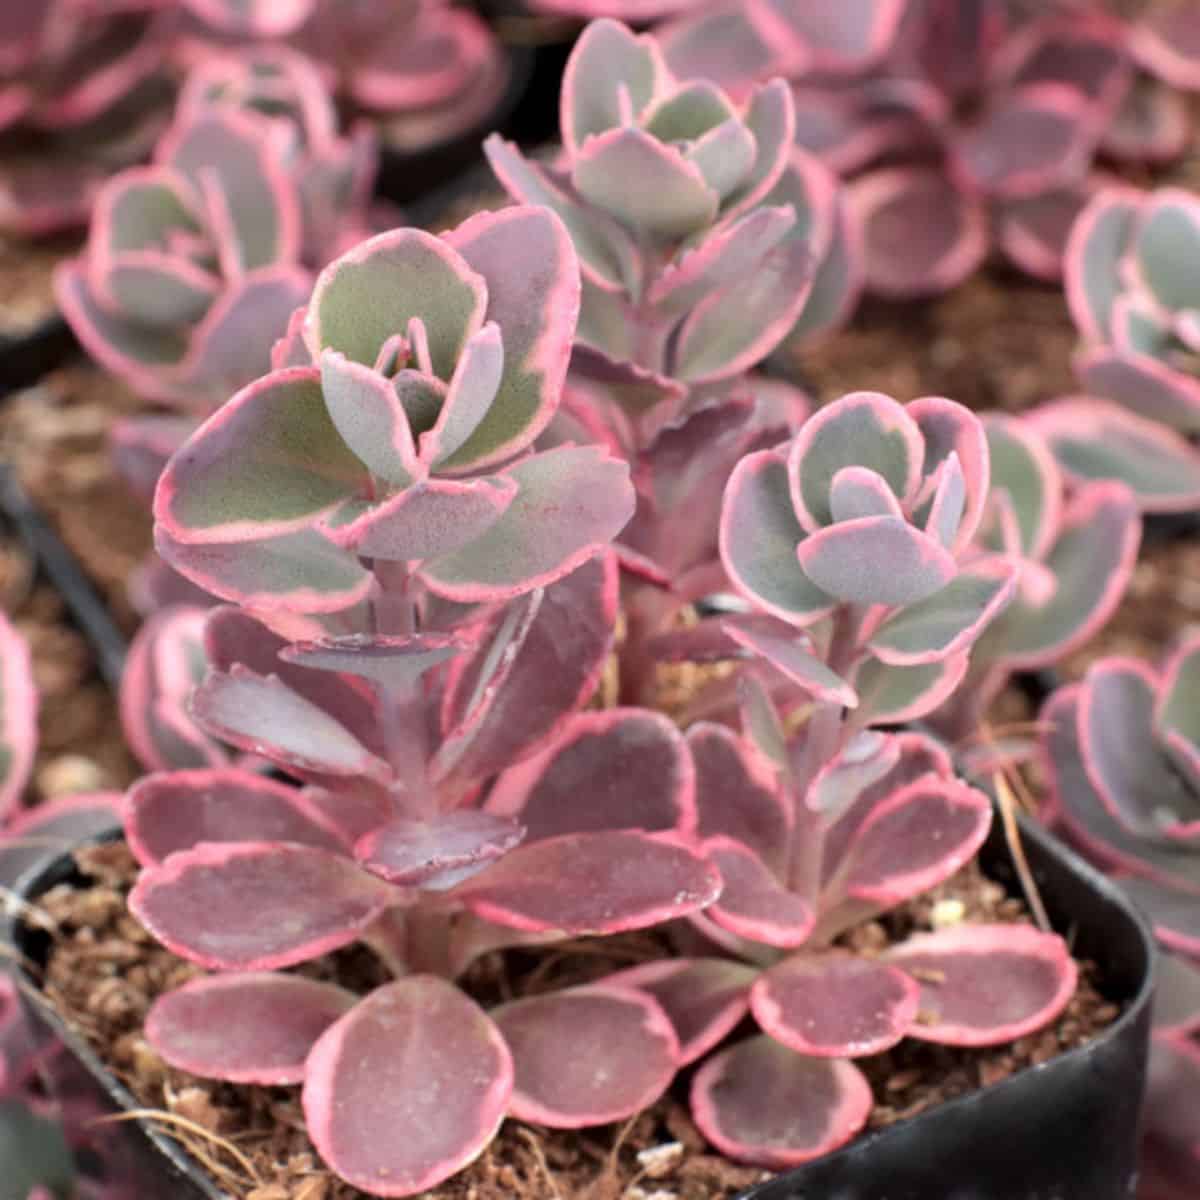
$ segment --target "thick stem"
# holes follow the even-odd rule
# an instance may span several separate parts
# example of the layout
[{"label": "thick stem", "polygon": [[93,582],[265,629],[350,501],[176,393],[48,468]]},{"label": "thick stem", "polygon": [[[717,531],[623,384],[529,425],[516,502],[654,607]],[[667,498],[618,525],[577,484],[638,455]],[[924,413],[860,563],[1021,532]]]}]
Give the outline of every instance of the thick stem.
[{"label": "thick stem", "polygon": [[415,973],[431,973],[446,978],[453,978],[452,947],[453,940],[451,930],[452,914],[443,910],[425,911],[419,906],[408,911],[406,922],[407,940],[406,958],[410,969]]}]

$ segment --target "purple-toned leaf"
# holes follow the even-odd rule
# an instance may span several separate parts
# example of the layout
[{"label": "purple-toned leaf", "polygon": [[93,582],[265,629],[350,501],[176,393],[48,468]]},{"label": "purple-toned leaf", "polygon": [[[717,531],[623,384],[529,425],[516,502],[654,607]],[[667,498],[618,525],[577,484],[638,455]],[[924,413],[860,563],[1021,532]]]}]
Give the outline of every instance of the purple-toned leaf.
[{"label": "purple-toned leaf", "polygon": [[570,573],[620,532],[634,511],[634,496],[627,465],[594,446],[563,446],[520,461],[504,473],[520,490],[504,514],[479,537],[458,550],[423,563],[421,576],[435,594],[463,602],[507,599],[533,588],[545,586]]},{"label": "purple-toned leaf", "polygon": [[1193,787],[1200,791],[1200,638],[1193,634],[1184,638],[1165,664],[1154,714],[1155,730],[1171,757],[1177,770],[1192,782]]},{"label": "purple-toned leaf", "polygon": [[992,809],[987,796],[954,780],[927,776],[902,787],[874,807],[850,841],[830,888],[885,908],[893,906],[938,884],[968,862],[985,839],[991,824]]},{"label": "purple-toned leaf", "polygon": [[1080,744],[1089,779],[1113,817],[1135,835],[1155,839],[1164,837],[1193,838],[1200,834],[1200,798],[1160,748],[1155,727],[1157,676],[1137,659],[1106,658],[1090,667],[1080,699],[1079,718]]},{"label": "purple-toned leaf", "polygon": [[[491,867],[454,888],[447,896],[492,923],[530,932],[557,930],[571,934],[605,934],[649,927],[710,905],[722,888],[717,870],[672,834],[649,835],[631,831],[569,834],[517,848]],[[573,881],[570,890],[562,888],[564,878]]]},{"label": "purple-toned leaf", "polygon": [[830,241],[824,256],[818,263],[804,307],[787,339],[789,345],[805,347],[818,342],[841,327],[849,318],[858,303],[865,279],[865,251],[861,229],[852,215],[845,191],[839,188],[834,198]]},{"label": "purple-toned leaf", "polygon": [[1005,492],[1012,515],[1015,540],[1008,541],[994,516],[983,540],[990,548],[1036,560],[1043,559],[1050,550],[1061,522],[1063,505],[1061,473],[1044,438],[1038,435],[1034,421],[1022,420],[1001,414],[990,414],[985,423],[993,493]]},{"label": "purple-toned leaf", "polygon": [[246,770],[229,768],[172,771],[145,776],[128,792],[123,816],[127,841],[142,866],[155,866],[177,851],[189,850],[201,843],[286,842],[317,847],[335,853],[348,854],[350,847],[337,831],[299,790]]},{"label": "purple-toned leaf", "polygon": [[1153,1005],[1153,1026],[1156,1032],[1169,1031],[1189,1035],[1200,1031],[1200,969],[1189,960],[1174,954],[1158,954],[1155,966],[1155,993]]},{"label": "purple-toned leaf", "polygon": [[645,963],[605,977],[604,984],[635,989],[652,997],[666,1014],[672,1025],[679,1043],[678,1065],[682,1067],[694,1062],[723,1040],[749,1012],[749,991],[758,974],[757,968],[722,958],[696,958],[663,960]]},{"label": "purple-toned leaf", "polygon": [[653,998],[629,987],[619,987],[607,982],[519,1000],[501,1006],[490,1013],[512,1054],[515,1074],[508,1114],[518,1119],[553,1128],[577,1128],[623,1120],[651,1105],[668,1087],[678,1066],[679,1045],[672,1023]]},{"label": "purple-toned leaf", "polygon": [[[960,553],[974,538],[988,498],[990,483],[989,449],[984,425],[974,413],[954,401],[938,396],[923,396],[906,405],[906,413],[915,420],[924,441],[923,475],[940,483],[953,455],[961,468],[965,494],[962,514],[953,543],[944,543]],[[916,514],[931,522],[937,497],[935,491],[928,500],[928,510],[924,503],[918,503]]]},{"label": "purple-toned leaf", "polygon": [[974,272],[983,262],[988,248],[987,217],[981,202],[955,185],[941,170],[923,167],[895,167],[874,171],[855,181],[848,190],[849,203],[864,237],[865,285],[870,290],[884,296],[902,298],[935,294],[952,289]]},{"label": "purple-toned leaf", "polygon": [[1163,883],[1155,879],[1135,876],[1116,880],[1119,887],[1144,914],[1153,926],[1156,938],[1165,946],[1177,952],[1194,958],[1200,955],[1200,891],[1189,891]]},{"label": "purple-toned leaf", "polygon": [[1131,487],[1143,512],[1191,511],[1200,506],[1200,453],[1186,439],[1167,427],[1111,403],[1085,398],[1059,400],[1035,409],[1031,418],[1034,428],[1044,436],[1070,480],[1078,486],[1094,480],[1115,479]]},{"label": "purple-toned leaf", "polygon": [[525,830],[518,821],[492,813],[466,809],[434,814],[430,819],[396,819],[369,832],[355,845],[355,856],[366,869],[392,883],[411,886],[443,887],[442,878],[457,882],[466,871],[481,869],[517,846],[523,839]]},{"label": "purple-toned leaf", "polygon": [[117,792],[100,792],[75,795],[62,799],[47,801],[32,809],[22,811],[9,818],[0,834],[0,887],[10,887],[31,868],[47,858],[69,852],[82,843],[120,828],[124,796]]},{"label": "purple-toned leaf", "polygon": [[925,599],[904,607],[891,616],[871,635],[868,645],[877,658],[890,665],[913,666],[944,659],[968,650],[982,632],[1011,602],[1016,592],[1020,569],[1014,561],[992,556],[980,560],[962,570],[944,587]]},{"label": "purple-toned leaf", "polygon": [[421,454],[423,462],[436,465],[453,456],[476,430],[494,401],[503,373],[504,351],[499,328],[494,322],[487,322],[466,344],[451,379],[446,397],[433,427],[421,435]]},{"label": "purple-toned leaf", "polygon": [[19,805],[33,764],[37,741],[37,724],[39,700],[32,673],[32,663],[28,644],[5,617],[0,613],[0,822],[4,821]]},{"label": "purple-toned leaf", "polygon": [[[805,805],[820,817],[827,828],[835,824],[876,783],[890,774],[900,761],[904,745],[901,738],[865,730],[853,735],[846,743],[815,775],[805,797]],[[828,864],[833,856],[827,849],[823,859]]]},{"label": "purple-toned leaf", "polygon": [[308,669],[353,675],[390,688],[402,688],[411,684],[435,666],[469,650],[472,644],[459,635],[435,634],[418,634],[396,637],[383,637],[364,634],[354,634],[345,636],[290,644],[279,652],[280,661]]},{"label": "purple-toned leaf", "polygon": [[244,389],[207,420],[174,456],[161,477],[155,499],[155,519],[174,540],[194,543],[247,541],[301,530],[315,517],[358,492],[366,483],[366,468],[347,447],[328,416],[317,371],[307,368],[293,368],[273,373]]},{"label": "purple-toned leaf", "polygon": [[1135,194],[1126,189],[1113,187],[1099,191],[1080,215],[1069,236],[1064,266],[1066,295],[1072,316],[1082,336],[1089,342],[1107,341],[1110,327],[1112,307],[1121,289],[1120,263],[1125,256],[1132,237],[1138,206]]},{"label": "purple-toned leaf", "polygon": [[1106,156],[1120,161],[1156,165],[1171,163],[1186,152],[1191,137],[1190,114],[1186,98],[1177,91],[1155,79],[1138,76],[1127,90],[1102,139],[1100,149]]},{"label": "purple-toned leaf", "polygon": [[1075,372],[1083,388],[1089,393],[1115,402],[1150,420],[1160,422],[1188,435],[1200,432],[1200,381],[1152,358],[1142,356],[1131,358],[1114,349],[1099,348],[1080,354],[1075,361]]},{"label": "purple-toned leaf", "polygon": [[1056,283],[1063,274],[1066,250],[1072,228],[1095,190],[1102,185],[1096,180],[1086,179],[1079,183],[1063,185],[1031,196],[1011,198],[997,204],[995,214],[997,242],[1007,257],[1020,269],[1037,279]]},{"label": "purple-toned leaf", "polygon": [[829,491],[829,509],[831,520],[835,523],[873,516],[902,517],[899,501],[882,476],[866,467],[858,466],[847,466],[839,469],[831,479]]},{"label": "purple-toned leaf", "polygon": [[270,1086],[297,1084],[304,1080],[306,1058],[319,1037],[357,1002],[354,994],[334,985],[300,977],[265,972],[214,976],[194,980],[158,998],[147,1015],[145,1029],[147,1040],[170,1065],[200,1077]]},{"label": "purple-toned leaf", "polygon": [[725,622],[726,632],[736,645],[763,659],[804,692],[820,702],[833,703],[852,708],[857,706],[857,697],[852,687],[823,663],[810,649],[811,642],[793,630],[790,636],[783,632],[777,632]]},{"label": "purple-toned leaf", "polygon": [[930,597],[954,578],[956,567],[952,556],[940,543],[898,518],[871,517],[842,522],[814,533],[799,545],[797,555],[802,569],[823,591],[845,602],[858,604],[911,605]]},{"label": "purple-toned leaf", "polygon": [[1200,251],[1200,208],[1194,196],[1180,189],[1164,188],[1152,193],[1141,207],[1134,232],[1132,249],[1134,257],[1131,267],[1134,279],[1148,291],[1151,298],[1167,311],[1189,307],[1194,301],[1194,291],[1187,265]]},{"label": "purple-toned leaf", "polygon": [[768,759],[756,751],[753,744],[737,737],[728,727],[707,722],[697,722],[688,729],[687,739],[695,767],[696,783],[697,836],[705,840],[722,834],[752,850],[774,871],[782,867],[791,829],[791,815],[777,783],[775,771]]},{"label": "purple-toned leaf", "polygon": [[[750,81],[771,75],[773,52],[747,16],[747,6],[739,2],[697,6],[692,4],[680,5],[681,15],[656,26],[655,38],[671,73],[679,80],[710,79],[732,96],[742,96]],[[762,145],[762,135],[756,130],[756,140]]]},{"label": "purple-toned leaf", "polygon": [[1132,27],[1130,33],[1130,50],[1140,64],[1157,77],[1179,89],[1187,91],[1200,90],[1200,21],[1189,5],[1180,4],[1147,10]]},{"label": "purple-toned leaf", "polygon": [[191,417],[152,413],[123,418],[115,423],[109,434],[109,444],[115,469],[122,479],[140,499],[151,502],[158,479],[170,458],[197,426]]},{"label": "purple-toned leaf", "polygon": [[1048,664],[1089,640],[1108,619],[1120,601],[1133,570],[1141,538],[1141,526],[1134,497],[1123,484],[1113,482],[1092,484],[1078,491],[1064,513],[1056,537],[1043,563],[1055,585],[1050,595],[1029,597],[1019,590],[1009,606],[982,635],[976,651],[980,661],[1002,660],[1007,667],[1035,668]]},{"label": "purple-toned leaf", "polygon": [[783,1170],[827,1153],[850,1140],[865,1124],[874,1103],[869,1083],[850,1061],[801,1055],[764,1035],[739,1043],[712,1058],[695,1074],[691,1090],[692,1113],[701,1132],[720,1152],[734,1159]]},{"label": "purple-toned leaf", "polygon": [[405,333],[414,317],[424,322],[433,374],[448,382],[468,340],[482,327],[488,299],[487,283],[446,240],[417,229],[395,229],[365,241],[327,267],[318,278],[307,311],[305,336],[314,357],[330,347],[363,366],[372,366],[385,343],[396,333]]},{"label": "purple-toned leaf", "polygon": [[704,840],[703,850],[720,871],[724,886],[717,902],[707,910],[706,916],[723,929],[755,942],[786,949],[801,946],[812,931],[815,921],[814,911],[802,896],[788,890],[766,863],[749,847],[724,834]]},{"label": "purple-toned leaf", "polygon": [[396,889],[358,868],[350,859],[313,847],[266,843],[204,844],[173,855],[161,865],[144,870],[129,897],[131,912],[171,951],[211,969],[275,969],[305,961],[354,942],[380,913],[403,897]]},{"label": "purple-toned leaf", "polygon": [[260,755],[284,768],[344,777],[363,775],[380,777],[386,774],[386,767],[347,728],[312,701],[290,688],[275,675],[262,676],[236,665],[227,673],[212,670],[193,694],[190,710],[197,721],[212,734],[247,752]]},{"label": "purple-toned leaf", "polygon": [[806,534],[793,509],[786,459],[777,451],[762,451],[745,456],[734,470],[726,487],[719,532],[721,559],[734,585],[747,597],[773,615],[796,625],[810,624],[830,611],[836,602],[808,579],[796,560],[796,548]]},{"label": "purple-toned leaf", "polygon": [[220,288],[220,281],[216,276],[185,259],[173,257],[161,251],[143,250],[116,254],[106,265],[98,280],[103,296],[131,321],[154,328],[196,324],[210,308]]},{"label": "purple-toned leaf", "polygon": [[694,772],[684,739],[673,722],[661,714],[646,709],[618,708],[575,714],[565,721],[550,746],[503,773],[493,785],[487,800],[488,811],[516,819],[527,829],[530,842],[567,835],[628,830],[690,832],[695,823]]},{"label": "purple-toned leaf", "polygon": [[447,242],[488,282],[488,319],[499,325],[504,347],[503,374],[489,410],[465,441],[439,463],[441,470],[477,469],[505,460],[540,434],[555,412],[565,377],[580,304],[579,262],[566,226],[552,213],[537,207],[516,207],[475,215],[445,237]]},{"label": "purple-toned leaf", "polygon": [[853,681],[859,700],[859,706],[852,715],[852,723],[861,728],[871,725],[891,725],[911,722],[935,710],[954,693],[967,671],[969,655],[965,652],[932,663],[910,666],[889,665],[874,657],[861,664]]},{"label": "purple-toned leaf", "polygon": [[931,933],[915,935],[885,954],[886,961],[912,975],[920,984],[920,1006],[917,1019],[908,1032],[910,1036],[947,1045],[984,1046],[1008,1042],[1040,1029],[1058,1015],[1075,993],[1078,971],[1062,938],[1021,924],[958,925]]},{"label": "purple-toned leaf", "polygon": [[918,1013],[919,987],[901,970],[847,953],[799,954],[789,956],[758,978],[750,993],[751,1010],[762,1029],[774,1040],[803,1055],[831,1058],[852,1058],[880,1053],[901,1041]]},{"label": "purple-toned leaf", "polygon": [[811,71],[855,72],[869,66],[887,52],[897,34],[905,8],[903,0],[851,0],[834,8],[812,5],[800,0],[752,0],[748,7],[750,17],[768,43],[785,55],[785,60],[799,69]]},{"label": "purple-toned leaf", "polygon": [[513,1059],[498,1028],[474,1002],[452,984],[435,976],[413,975],[375,990],[323,1034],[308,1057],[303,1097],[307,1128],[321,1157],[347,1183],[379,1196],[408,1196],[440,1183],[474,1160],[496,1133],[507,1109],[513,1082]]}]

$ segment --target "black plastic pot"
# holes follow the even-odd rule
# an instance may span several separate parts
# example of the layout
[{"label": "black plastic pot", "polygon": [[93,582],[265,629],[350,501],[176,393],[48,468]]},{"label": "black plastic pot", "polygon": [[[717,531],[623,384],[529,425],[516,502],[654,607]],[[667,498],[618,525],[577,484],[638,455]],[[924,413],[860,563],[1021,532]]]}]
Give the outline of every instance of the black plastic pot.
[{"label": "black plastic pot", "polygon": [[[1043,898],[1057,928],[1071,936],[1076,953],[1098,962],[1103,994],[1124,1006],[1120,1018],[1093,1042],[978,1093],[949,1102],[935,1110],[863,1138],[842,1151],[743,1193],[740,1200],[1126,1200],[1133,1195],[1140,1108],[1147,1051],[1153,946],[1147,927],[1118,890],[1054,839],[1029,823],[1022,823],[1024,845]],[[182,1148],[152,1125],[139,1120],[123,1123],[114,1157],[105,1157],[105,1169],[127,1172],[138,1200],[223,1200],[224,1194]],[[39,994],[29,974],[31,1014],[43,1038],[66,1045],[59,1071],[73,1101],[100,1111],[130,1112],[138,1105],[131,1094]],[[60,855],[27,873],[14,890],[31,905],[52,886],[79,878],[70,855]],[[998,828],[983,851],[984,866],[1000,881],[1013,883],[1008,853]],[[18,951],[34,965],[45,960],[46,936],[22,926],[12,932]],[[125,1182],[125,1176],[108,1175],[110,1182]]]},{"label": "black plastic pot", "polygon": [[18,332],[0,329],[0,397],[33,384],[43,375],[64,362],[77,351],[77,342],[65,323],[56,311],[52,310],[34,325]]},{"label": "black plastic pot", "polygon": [[[738,1200],[1128,1200],[1135,1195],[1140,1110],[1148,1049],[1154,946],[1147,924],[1110,881],[1033,823],[1021,822],[1023,846],[1054,927],[1070,940],[1076,956],[1097,962],[1104,996],[1123,1005],[1122,1016],[1093,1042],[882,1131],[864,1136],[842,1150],[749,1190]],[[998,821],[981,855],[988,873],[1016,889],[1010,859]]]}]

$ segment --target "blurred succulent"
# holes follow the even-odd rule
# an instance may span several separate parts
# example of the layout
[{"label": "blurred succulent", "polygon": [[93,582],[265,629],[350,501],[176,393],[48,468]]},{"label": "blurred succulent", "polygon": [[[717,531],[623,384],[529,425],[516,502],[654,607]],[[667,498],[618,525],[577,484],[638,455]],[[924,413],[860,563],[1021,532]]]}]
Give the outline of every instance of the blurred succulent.
[{"label": "blurred succulent", "polygon": [[374,119],[385,142],[403,151],[418,151],[478,128],[498,102],[509,82],[509,61],[487,25],[470,9],[440,0],[394,0],[383,5],[372,0],[262,0],[182,0],[195,21],[179,42],[185,58],[192,62],[232,45],[284,38],[289,46],[306,54],[320,69],[326,85],[355,110]]},{"label": "blurred succulent", "polygon": [[982,554],[1001,554],[1020,565],[1020,581],[1014,599],[973,644],[966,681],[938,715],[939,725],[957,736],[973,734],[986,710],[1014,673],[1045,669],[1089,640],[1113,613],[1131,579],[1142,533],[1136,500],[1122,483],[1069,480],[1079,485],[1068,492],[1068,478],[1055,459],[1035,414],[1032,419],[990,414],[983,418],[990,461],[990,487],[983,517],[974,541]]},{"label": "blurred succulent", "polygon": [[0,24],[0,233],[37,237],[85,223],[101,183],[110,173],[146,156],[170,110],[171,88],[164,70],[169,44],[157,12],[163,7],[159,0],[17,0],[5,4]]},{"label": "blurred succulent", "polygon": [[[1124,406],[1140,416],[1184,434],[1200,434],[1200,199],[1188,192],[1170,187],[1147,193],[1124,187],[1107,189],[1096,196],[1072,229],[1066,260],[1066,286],[1071,312],[1085,345],[1075,364],[1080,383],[1088,393]],[[1193,455],[1190,466],[1194,477],[1198,463]]]},{"label": "blurred succulent", "polygon": [[33,679],[31,658],[27,642],[4,616],[0,613],[0,826],[13,814],[21,803],[33,764],[37,741],[38,695]]}]

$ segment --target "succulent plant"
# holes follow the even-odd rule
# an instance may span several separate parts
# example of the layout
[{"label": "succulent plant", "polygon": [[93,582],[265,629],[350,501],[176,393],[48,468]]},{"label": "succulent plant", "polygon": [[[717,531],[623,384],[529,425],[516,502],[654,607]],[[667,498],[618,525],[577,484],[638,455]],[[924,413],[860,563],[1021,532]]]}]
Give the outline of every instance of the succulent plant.
[{"label": "succulent plant", "polygon": [[8,235],[39,236],[84,224],[102,181],[114,171],[146,156],[169,111],[171,89],[164,70],[169,43],[157,11],[163,6],[156,0],[42,0],[7,4],[0,30],[0,232]]},{"label": "succulent plant", "polygon": [[[1069,307],[1085,345],[1076,361],[1076,373],[1085,392],[1112,402],[1170,430],[1193,435],[1200,432],[1200,332],[1194,311],[1200,304],[1200,199],[1182,189],[1166,188],[1147,193],[1123,186],[1098,193],[1072,229],[1066,260],[1066,284]],[[1197,461],[1193,455],[1190,465],[1194,477]]]},{"label": "succulent plant", "polygon": [[492,32],[474,11],[442,0],[401,0],[383,5],[371,0],[289,0],[246,4],[236,0],[183,0],[195,21],[179,42],[184,58],[191,62],[234,45],[280,39],[309,57],[319,67],[327,86],[355,110],[374,119],[387,143],[406,151],[418,151],[460,135],[478,126],[496,105],[509,81],[508,60]]},{"label": "succulent plant", "polygon": [[0,613],[0,825],[20,806],[33,763],[37,740],[38,695],[33,678],[29,646],[5,616]]},{"label": "succulent plant", "polygon": [[[1060,1011],[1075,988],[1075,969],[1060,938],[1025,925],[961,924],[918,935],[871,958],[834,943],[841,933],[937,885],[972,858],[990,829],[989,798],[955,778],[948,753],[924,734],[881,734],[871,727],[914,719],[943,703],[962,678],[970,646],[1013,598],[1020,569],[1015,557],[976,553],[971,546],[988,496],[989,447],[980,421],[950,400],[928,397],[904,407],[877,393],[844,396],[808,419],[787,445],[748,454],[737,466],[726,488],[719,540],[725,569],[749,609],[708,619],[680,635],[681,656],[748,660],[735,678],[744,735],[704,720],[687,730],[696,772],[697,839],[721,872],[725,887],[714,904],[688,919],[704,939],[698,953],[621,972],[607,982],[644,989],[675,1022],[684,1064],[699,1062],[751,1013],[761,1032],[718,1051],[697,1069],[691,1091],[693,1115],[705,1136],[726,1155],[775,1168],[802,1162],[846,1142],[865,1122],[873,1104],[870,1087],[851,1059],[881,1052],[908,1036],[960,1046],[996,1044],[1038,1028]],[[990,980],[1004,980],[1005,1005],[981,999],[995,994]]]}]

